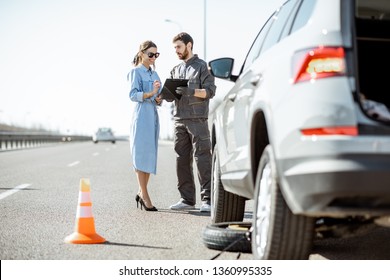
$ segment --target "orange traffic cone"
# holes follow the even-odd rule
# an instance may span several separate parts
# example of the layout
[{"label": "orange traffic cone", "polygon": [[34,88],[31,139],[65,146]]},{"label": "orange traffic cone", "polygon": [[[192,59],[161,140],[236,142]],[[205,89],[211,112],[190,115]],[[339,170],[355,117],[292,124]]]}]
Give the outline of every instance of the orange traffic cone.
[{"label": "orange traffic cone", "polygon": [[95,232],[94,219],[92,215],[92,206],[90,194],[90,183],[89,179],[80,179],[80,188],[76,218],[75,232],[65,238],[65,243],[82,244],[87,244],[102,243],[106,241],[106,240]]}]

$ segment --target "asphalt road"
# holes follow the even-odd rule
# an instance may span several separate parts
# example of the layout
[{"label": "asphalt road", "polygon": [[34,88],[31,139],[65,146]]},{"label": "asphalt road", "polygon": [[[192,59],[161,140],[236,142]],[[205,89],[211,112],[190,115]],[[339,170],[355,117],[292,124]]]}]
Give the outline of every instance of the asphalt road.
[{"label": "asphalt road", "polygon": [[[69,143],[14,151],[0,152],[0,259],[5,260],[209,260],[220,252],[206,248],[202,241],[201,232],[210,221],[210,216],[197,210],[186,212],[172,211],[167,208],[179,200],[179,194],[176,188],[175,160],[172,143],[160,141],[157,175],[151,176],[149,190],[158,212],[148,212],[137,209],[134,197],[138,189],[135,175],[132,169],[128,142],[120,141],[115,144],[107,143]],[[370,234],[345,240],[331,239],[316,241],[310,259],[342,259],[346,260],[365,259],[390,259],[390,228],[378,228]],[[92,211],[95,221],[96,232],[108,241],[102,244],[77,245],[64,243],[64,239],[74,231],[79,189],[80,178],[88,178],[91,183]],[[235,260],[239,253],[224,253],[217,259],[226,260]],[[251,218],[251,200],[247,204],[246,220]],[[246,260],[253,259],[251,254],[241,254],[239,259]],[[21,189],[5,197],[6,192],[22,185]],[[199,187],[196,196],[199,198]]]},{"label": "asphalt road", "polygon": [[[186,260],[192,259],[208,260],[219,252],[205,248],[201,238],[201,231],[210,219],[208,214],[201,213],[197,210],[186,212],[170,211],[168,207],[179,200],[179,194],[176,187],[175,160],[172,143],[161,141],[159,149],[158,174],[151,177],[149,186],[150,194],[159,212],[148,212],[137,209],[134,198],[138,188],[135,175],[132,168],[128,141],[119,141],[114,145],[110,143],[72,143],[0,153],[0,195],[18,186],[28,184],[30,185],[0,200],[0,258],[4,260],[10,259],[37,260],[87,259],[92,260],[112,260],[119,259],[156,260],[160,259],[171,260],[179,259]],[[81,177],[90,179],[92,208],[96,232],[108,241],[103,244],[79,245],[65,243],[64,238],[71,234],[74,230],[79,190],[79,184]],[[238,253],[225,253],[218,259],[235,259]],[[251,258],[250,254],[243,254],[241,258]]]}]

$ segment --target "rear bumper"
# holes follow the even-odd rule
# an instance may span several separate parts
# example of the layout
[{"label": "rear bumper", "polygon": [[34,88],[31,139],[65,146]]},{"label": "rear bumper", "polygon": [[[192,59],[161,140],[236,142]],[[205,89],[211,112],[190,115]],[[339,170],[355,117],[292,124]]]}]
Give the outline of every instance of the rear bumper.
[{"label": "rear bumper", "polygon": [[283,194],[289,206],[293,213],[314,216],[344,217],[354,215],[379,216],[390,214],[390,154],[346,154],[331,157],[297,158],[290,160],[279,161],[279,174],[283,174],[280,178],[281,186]]}]

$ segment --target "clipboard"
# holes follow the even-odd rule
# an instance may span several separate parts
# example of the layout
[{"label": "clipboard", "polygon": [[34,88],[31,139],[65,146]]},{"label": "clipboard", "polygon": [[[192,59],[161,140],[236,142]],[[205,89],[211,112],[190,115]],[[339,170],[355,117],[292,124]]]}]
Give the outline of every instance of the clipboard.
[{"label": "clipboard", "polygon": [[177,94],[176,91],[177,87],[188,87],[188,79],[166,79],[162,89],[161,94],[162,99],[173,100],[175,99],[180,100],[181,96],[182,95]]}]

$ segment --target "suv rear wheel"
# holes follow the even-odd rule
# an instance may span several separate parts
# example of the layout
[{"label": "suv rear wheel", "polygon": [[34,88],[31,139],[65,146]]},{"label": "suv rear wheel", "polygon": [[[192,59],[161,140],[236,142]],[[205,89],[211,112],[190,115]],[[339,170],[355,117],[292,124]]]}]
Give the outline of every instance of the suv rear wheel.
[{"label": "suv rear wheel", "polygon": [[242,221],[244,217],[246,199],[245,198],[229,192],[225,191],[221,180],[219,160],[217,146],[216,144],[213,151],[212,162],[212,168],[211,191],[211,199],[212,203],[211,212],[211,217],[212,223],[228,222],[235,221]]},{"label": "suv rear wheel", "polygon": [[252,251],[255,259],[282,259],[286,260],[299,259],[308,259],[311,249],[315,232],[314,227],[315,222],[313,218],[298,215],[294,215],[288,207],[281,193],[277,179],[276,165],[271,146],[269,144],[265,149],[259,163],[259,167],[256,178],[253,226],[252,241]]}]

